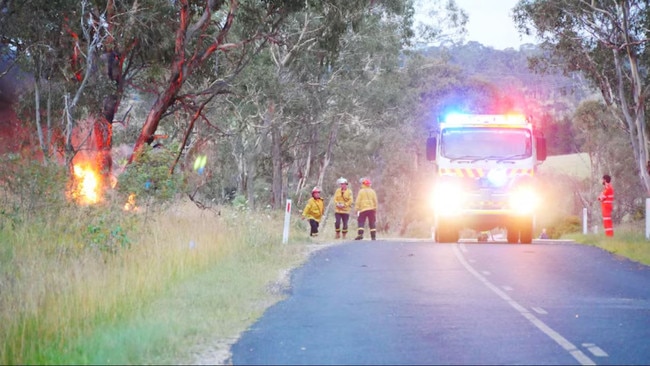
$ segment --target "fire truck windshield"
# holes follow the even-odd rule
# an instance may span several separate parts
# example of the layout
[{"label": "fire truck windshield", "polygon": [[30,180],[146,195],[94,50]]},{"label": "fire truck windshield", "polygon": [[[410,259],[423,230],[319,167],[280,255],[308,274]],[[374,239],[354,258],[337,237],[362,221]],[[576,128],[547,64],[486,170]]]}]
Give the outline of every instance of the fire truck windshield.
[{"label": "fire truck windshield", "polygon": [[494,159],[498,160],[507,159],[515,160],[529,158],[532,154],[532,142],[530,130],[519,128],[493,128],[471,127],[460,127],[458,128],[448,128],[443,130],[440,144],[441,148],[441,155],[450,159]]}]

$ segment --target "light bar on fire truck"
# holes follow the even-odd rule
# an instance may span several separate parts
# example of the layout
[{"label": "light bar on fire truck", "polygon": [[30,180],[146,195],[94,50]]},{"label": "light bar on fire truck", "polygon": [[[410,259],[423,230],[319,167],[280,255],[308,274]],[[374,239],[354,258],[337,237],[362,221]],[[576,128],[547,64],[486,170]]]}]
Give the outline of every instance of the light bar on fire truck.
[{"label": "light bar on fire truck", "polygon": [[525,126],[529,123],[524,115],[518,114],[503,114],[499,115],[477,114],[469,114],[451,113],[446,116],[443,123],[447,126],[476,126],[480,125],[503,126],[508,126],[512,127],[517,126]]}]

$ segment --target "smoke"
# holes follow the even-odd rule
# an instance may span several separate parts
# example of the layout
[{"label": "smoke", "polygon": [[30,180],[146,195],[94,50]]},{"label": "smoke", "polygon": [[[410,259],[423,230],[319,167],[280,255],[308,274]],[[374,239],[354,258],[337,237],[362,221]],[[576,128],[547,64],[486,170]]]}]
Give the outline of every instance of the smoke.
[{"label": "smoke", "polygon": [[116,179],[123,173],[127,164],[129,158],[133,152],[133,148],[131,145],[124,144],[117,146],[113,146],[111,151],[112,161],[112,174]]}]

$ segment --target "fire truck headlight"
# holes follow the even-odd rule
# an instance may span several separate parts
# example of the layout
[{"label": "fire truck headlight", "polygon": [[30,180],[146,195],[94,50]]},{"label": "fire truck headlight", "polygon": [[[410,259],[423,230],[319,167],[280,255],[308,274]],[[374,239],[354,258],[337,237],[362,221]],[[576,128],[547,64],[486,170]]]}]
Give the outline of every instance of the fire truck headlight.
[{"label": "fire truck headlight", "polygon": [[510,197],[510,206],[515,212],[523,214],[532,213],[537,207],[539,203],[539,197],[537,193],[531,188],[521,188],[512,193]]},{"label": "fire truck headlight", "polygon": [[437,186],[435,190],[433,206],[437,214],[446,216],[457,214],[459,213],[465,199],[465,194],[462,187],[449,183],[442,183]]}]

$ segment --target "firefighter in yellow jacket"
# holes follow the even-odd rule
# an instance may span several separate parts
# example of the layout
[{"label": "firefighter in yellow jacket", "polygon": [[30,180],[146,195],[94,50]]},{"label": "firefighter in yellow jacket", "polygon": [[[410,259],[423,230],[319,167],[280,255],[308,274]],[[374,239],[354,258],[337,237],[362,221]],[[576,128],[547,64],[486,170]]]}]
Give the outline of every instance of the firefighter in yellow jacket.
[{"label": "firefighter in yellow jacket", "polygon": [[361,187],[356,199],[355,206],[358,217],[358,234],[355,240],[362,240],[364,235],[365,222],[367,218],[372,241],[376,239],[376,216],[378,205],[376,193],[371,187],[371,182],[369,178],[362,178],[360,181]]},{"label": "firefighter in yellow jacket", "polygon": [[324,204],[323,200],[320,196],[321,191],[320,187],[317,186],[312,189],[312,197],[308,201],[303,211],[302,216],[302,220],[308,219],[310,226],[310,236],[315,238],[318,234],[319,224],[324,212]]},{"label": "firefighter in yellow jacket", "polygon": [[342,177],[337,180],[337,184],[340,186],[335,193],[333,199],[335,206],[335,238],[337,239],[341,238],[345,239],[348,231],[348,223],[351,210],[354,201],[352,191],[348,187],[348,180]]}]

